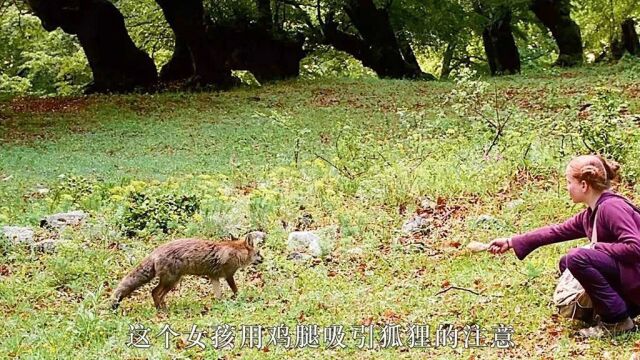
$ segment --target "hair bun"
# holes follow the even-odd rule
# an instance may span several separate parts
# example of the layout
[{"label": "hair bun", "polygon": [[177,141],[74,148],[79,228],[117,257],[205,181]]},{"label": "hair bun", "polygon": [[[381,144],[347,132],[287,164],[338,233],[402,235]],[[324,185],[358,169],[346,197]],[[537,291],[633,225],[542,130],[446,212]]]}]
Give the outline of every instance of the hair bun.
[{"label": "hair bun", "polygon": [[599,155],[598,154],[598,158],[602,161],[604,167],[607,174],[607,178],[610,180],[618,180],[619,176],[620,164],[617,162],[613,160],[609,160]]}]

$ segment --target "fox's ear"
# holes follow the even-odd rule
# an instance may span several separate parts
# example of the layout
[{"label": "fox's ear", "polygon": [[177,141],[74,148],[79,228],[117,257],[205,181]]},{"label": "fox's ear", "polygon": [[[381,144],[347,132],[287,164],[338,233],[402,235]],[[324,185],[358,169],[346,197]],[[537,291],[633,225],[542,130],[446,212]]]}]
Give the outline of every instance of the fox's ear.
[{"label": "fox's ear", "polygon": [[251,233],[250,233],[245,236],[245,244],[248,246],[253,248],[254,246],[254,241],[253,237]]}]

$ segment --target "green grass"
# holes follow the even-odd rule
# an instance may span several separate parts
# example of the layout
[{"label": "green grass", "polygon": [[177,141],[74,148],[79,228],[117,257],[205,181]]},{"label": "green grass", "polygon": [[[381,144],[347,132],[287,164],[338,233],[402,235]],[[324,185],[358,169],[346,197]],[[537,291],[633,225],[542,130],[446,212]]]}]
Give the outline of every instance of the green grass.
[{"label": "green grass", "polygon": [[[478,98],[489,107],[479,110],[488,117],[512,111],[514,115],[498,145],[485,157],[483,153],[493,136],[485,121],[473,118],[474,102],[449,96],[456,84],[376,80],[295,81],[218,93],[99,96],[77,99],[17,99],[0,103],[0,225],[36,225],[44,214],[81,208],[92,215],[86,226],[63,232],[64,243],[56,254],[39,255],[17,247],[7,252],[0,264],[0,311],[5,317],[0,343],[0,356],[8,358],[372,358],[603,358],[629,358],[639,335],[586,342],[574,337],[575,325],[553,318],[552,296],[559,257],[577,241],[539,249],[521,263],[511,254],[497,257],[472,254],[463,248],[471,240],[485,241],[562,220],[581,209],[568,201],[562,171],[573,154],[588,152],[580,140],[578,110],[603,90],[632,114],[640,113],[637,63],[623,66],[544,71],[525,76],[485,79],[490,88]],[[108,310],[110,292],[131,267],[156,246],[175,237],[222,235],[229,224],[237,224],[242,232],[259,226],[270,234],[263,253],[267,259],[261,266],[236,274],[240,295],[233,301],[226,286],[224,301],[215,301],[210,285],[198,278],[185,278],[179,289],[168,296],[169,315],[156,315],[147,286],[122,304],[122,311],[116,315]],[[502,324],[513,326],[515,348],[453,348],[358,350],[351,336],[351,325],[376,324],[377,337],[383,324],[430,324],[433,343],[439,324],[480,325],[490,341],[493,327]],[[195,193],[202,200],[198,215],[169,235],[154,233],[128,239],[120,233],[119,212],[126,200],[117,194],[136,188],[158,187]],[[347,350],[288,349],[270,345],[268,351],[241,348],[241,325],[288,325],[293,336],[297,322],[321,326],[344,325]],[[287,260],[285,223],[294,224],[302,206],[313,216],[316,226],[339,225],[341,235],[333,241],[331,255],[318,262],[298,263]],[[175,338],[167,351],[156,334],[167,323],[185,339],[193,324],[206,331],[218,324],[238,326],[234,350],[215,351],[209,338],[204,341],[208,348],[187,348]],[[447,219],[439,212],[432,232],[418,239],[403,238],[398,231],[424,195],[455,210]],[[626,178],[619,190],[638,201],[637,175],[640,171],[640,141],[636,136],[621,160]],[[130,325],[140,323],[151,330],[151,349],[127,348]],[[94,189],[87,194],[67,184],[60,175],[86,180]],[[483,213],[497,219],[494,226],[479,227],[474,220]],[[449,284],[470,289],[482,295],[457,290],[435,295]],[[53,189],[48,195],[37,194],[38,186]],[[354,246],[363,249],[362,256],[347,253]],[[494,89],[509,95],[495,102]],[[423,251],[416,251],[411,242],[423,242]],[[508,206],[510,200],[524,200],[520,205]],[[125,244],[127,250],[118,250],[112,244]]]}]

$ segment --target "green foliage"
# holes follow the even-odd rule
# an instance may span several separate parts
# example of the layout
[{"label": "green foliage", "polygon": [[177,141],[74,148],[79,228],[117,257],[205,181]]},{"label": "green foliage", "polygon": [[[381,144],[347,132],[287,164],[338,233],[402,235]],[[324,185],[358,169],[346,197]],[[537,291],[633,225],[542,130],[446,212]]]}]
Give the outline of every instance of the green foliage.
[{"label": "green foliage", "polygon": [[254,21],[258,16],[255,2],[250,0],[224,0],[220,1],[216,0],[204,1],[204,5],[214,22],[220,24],[230,24]]},{"label": "green foliage", "polygon": [[[426,0],[376,1],[376,6],[387,10],[395,32],[412,46],[415,55],[424,70],[435,73],[442,70],[444,58],[450,58],[449,67],[452,74],[469,69],[485,75],[488,71],[481,36],[486,25],[496,19],[507,8],[513,15],[512,24],[521,57],[522,67],[525,71],[545,69],[556,59],[557,48],[548,30],[541,25],[529,9],[530,0]],[[4,2],[0,11],[0,97],[28,94],[37,96],[78,94],[91,79],[91,73],[84,54],[75,37],[58,30],[48,33],[42,28],[38,19],[16,7],[15,3]],[[304,47],[312,53],[300,63],[302,78],[341,77],[359,78],[373,76],[373,72],[349,55],[329,48],[323,38],[321,23],[332,13],[340,28],[357,36],[344,11],[345,0],[325,0],[317,2],[307,0],[299,2],[271,2],[273,26],[279,31],[304,33],[307,39]],[[593,60],[605,51],[610,51],[610,44],[620,39],[620,23],[627,18],[639,18],[640,12],[635,0],[594,0],[585,2],[573,2],[572,16],[580,26],[588,59]],[[174,43],[173,34],[155,0],[115,0],[115,4],[124,16],[127,29],[134,43],[150,55],[159,69],[172,57]],[[204,1],[205,12],[217,24],[255,23],[258,16],[256,2],[252,0]],[[240,72],[235,72],[242,82],[251,85],[257,85],[255,79]]]},{"label": "green foliage", "polygon": [[314,51],[301,61],[300,65],[302,78],[315,79],[326,77],[348,77],[353,78],[372,77],[376,74],[370,69],[363,67],[362,63],[346,53],[324,46],[320,46]]},{"label": "green foliage", "polygon": [[629,144],[633,144],[636,140],[640,139],[637,129],[638,125],[624,114],[628,105],[623,103],[619,93],[606,89],[599,89],[595,97],[593,98],[589,109],[584,110],[586,118],[579,122],[578,129],[582,140],[587,149],[593,153],[600,153],[612,158],[620,162],[625,160],[630,149]]},{"label": "green foliage", "polygon": [[621,40],[621,25],[624,20],[628,18],[634,18],[638,19],[640,15],[640,9],[636,0],[593,0],[591,1],[577,1],[573,2],[574,8],[574,17],[576,21],[581,28],[581,34],[588,54],[587,58],[593,60],[604,51],[611,52],[611,43]]},{"label": "green foliage", "polygon": [[74,175],[60,175],[60,182],[54,185],[47,197],[48,207],[50,211],[75,209],[79,208],[88,211],[94,211],[99,209],[102,204],[103,199],[107,196],[106,191],[97,179]]},{"label": "green foliage", "polygon": [[130,237],[137,236],[144,237],[158,232],[171,233],[183,227],[200,208],[200,199],[195,195],[180,192],[170,185],[153,185],[140,182],[134,182],[122,191],[118,188],[112,189],[112,193],[123,197],[122,202],[118,205],[118,225],[122,232]]},{"label": "green foliage", "polygon": [[251,228],[258,229],[266,229],[274,220],[277,215],[278,207],[282,200],[282,195],[271,189],[258,189],[251,192],[249,199],[250,222]]},{"label": "green foliage", "polygon": [[485,146],[484,155],[487,156],[492,149],[497,145],[508,130],[508,126],[513,119],[517,109],[512,105],[501,90],[496,87],[491,88],[489,83],[480,79],[475,78],[474,72],[463,72],[456,80],[456,86],[449,95],[449,101],[453,103],[452,108],[462,117],[475,123],[480,123],[487,132],[491,134],[491,139],[489,144]]},{"label": "green foliage", "polygon": [[131,38],[136,45],[147,53],[154,61],[158,70],[172,57],[174,44],[173,33],[167,22],[161,9],[154,0],[116,0],[115,4],[125,18],[125,25]]},{"label": "green foliage", "polygon": [[74,37],[59,31],[48,33],[41,27],[39,19],[34,16],[20,13],[14,6],[10,6],[0,17],[0,93],[45,95],[56,93],[62,95],[66,95],[78,92],[82,86],[90,80],[90,72],[84,53]]}]

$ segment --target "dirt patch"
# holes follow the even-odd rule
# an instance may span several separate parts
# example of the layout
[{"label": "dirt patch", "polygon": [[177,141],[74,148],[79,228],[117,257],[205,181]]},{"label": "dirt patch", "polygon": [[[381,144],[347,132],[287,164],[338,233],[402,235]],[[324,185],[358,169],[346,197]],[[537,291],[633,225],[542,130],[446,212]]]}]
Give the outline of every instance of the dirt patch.
[{"label": "dirt patch", "polygon": [[640,85],[636,84],[633,84],[626,87],[623,92],[625,94],[631,99],[640,99]]},{"label": "dirt patch", "polygon": [[0,277],[8,277],[10,276],[12,272],[8,265],[0,265]]},{"label": "dirt patch", "polygon": [[520,88],[512,88],[504,89],[504,94],[503,96],[506,102],[512,103],[522,110],[531,113],[539,113],[556,110],[546,103],[547,95],[544,89],[531,89],[527,90]]},{"label": "dirt patch", "polygon": [[19,114],[24,113],[68,113],[79,112],[85,109],[94,102],[92,99],[85,97],[63,97],[43,98],[21,97],[11,100],[7,107],[10,112]]},{"label": "dirt patch", "polygon": [[568,79],[572,78],[575,78],[579,76],[579,74],[575,72],[564,72],[560,74],[561,79],[562,78]]},{"label": "dirt patch", "polygon": [[[409,234],[401,236],[398,240],[402,245],[423,244],[429,242],[428,238],[433,235],[439,239],[446,239],[450,231],[448,223],[453,220],[459,220],[464,219],[469,205],[478,199],[472,200],[459,198],[455,199],[449,199],[442,197],[438,197],[435,202],[425,197],[420,200],[415,213],[410,221],[418,221],[422,224]],[[402,207],[398,210],[401,214],[406,210]]]},{"label": "dirt patch", "polygon": [[85,111],[90,111],[90,107],[97,103],[97,99],[88,97],[68,97],[46,98],[20,97],[0,104],[0,139],[6,143],[27,143],[47,141],[54,139],[65,133],[85,133],[95,122],[93,116],[84,116]]},{"label": "dirt patch", "polygon": [[330,89],[319,89],[313,93],[311,100],[311,104],[318,107],[327,107],[339,105],[340,103],[339,95],[337,94],[336,90]]}]

